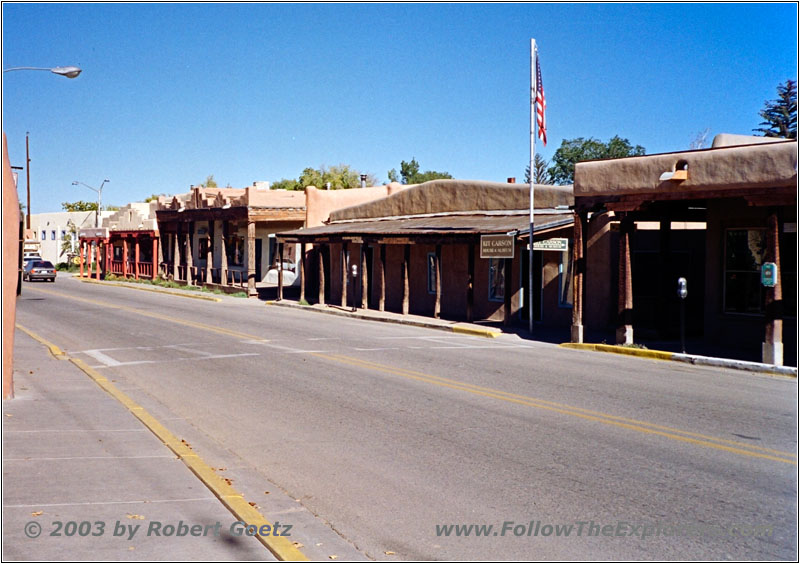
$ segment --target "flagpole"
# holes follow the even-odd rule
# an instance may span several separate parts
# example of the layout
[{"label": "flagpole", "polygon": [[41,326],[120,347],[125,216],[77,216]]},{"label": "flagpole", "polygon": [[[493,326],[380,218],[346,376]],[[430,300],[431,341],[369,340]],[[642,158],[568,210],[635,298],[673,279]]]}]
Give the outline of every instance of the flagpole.
[{"label": "flagpole", "polygon": [[529,333],[533,333],[533,324],[534,316],[533,311],[534,303],[533,296],[534,294],[533,283],[534,278],[533,273],[533,245],[534,223],[534,168],[535,146],[536,110],[535,106],[537,93],[536,74],[536,57],[537,55],[535,39],[531,39],[531,50],[530,91],[531,95],[530,106],[530,164],[529,162],[530,198],[529,233],[528,272],[528,321]]}]

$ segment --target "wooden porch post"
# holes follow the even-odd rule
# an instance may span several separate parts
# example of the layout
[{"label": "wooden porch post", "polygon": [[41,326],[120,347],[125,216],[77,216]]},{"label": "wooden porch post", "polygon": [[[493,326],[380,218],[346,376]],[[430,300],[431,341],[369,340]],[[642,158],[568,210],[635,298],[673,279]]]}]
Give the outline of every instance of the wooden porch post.
[{"label": "wooden porch post", "polygon": [[782,341],[783,315],[783,303],[782,296],[780,256],[780,224],[777,211],[773,210],[770,214],[767,221],[765,262],[775,262],[776,278],[775,286],[765,288],[765,340],[762,346],[762,363],[783,366],[783,345]]},{"label": "wooden porch post", "polygon": [[319,243],[316,248],[317,261],[318,267],[318,279],[319,283],[318,294],[318,304],[325,305],[325,275],[324,262],[323,247],[324,243]]},{"label": "wooden porch post", "polygon": [[80,242],[79,258],[80,272],[80,277],[83,278],[84,276],[84,255],[86,251],[86,240]]},{"label": "wooden porch post", "polygon": [[503,323],[504,327],[510,325],[512,321],[511,309],[512,303],[512,281],[513,259],[505,258],[503,261],[504,266],[503,270],[504,281],[503,279],[504,291],[504,306],[503,310],[504,312]]},{"label": "wooden porch post", "polygon": [[160,256],[161,252],[159,244],[159,239],[153,234],[152,241],[152,274],[151,278],[154,280],[159,277],[159,266],[162,261]]},{"label": "wooden porch post", "polygon": [[128,249],[127,238],[122,238],[123,252],[123,267],[122,271],[123,277],[127,278],[128,272]]},{"label": "wooden porch post", "polygon": [[220,266],[221,284],[228,286],[228,273],[227,250],[228,228],[228,221],[224,219],[221,225],[221,249]]},{"label": "wooden porch post", "polygon": [[247,225],[247,269],[248,291],[248,296],[257,296],[256,283],[255,263],[256,259],[255,252],[255,222],[248,218]]},{"label": "wooden porch post", "polygon": [[112,257],[113,247],[110,241],[111,240],[107,240],[104,247],[105,251],[105,268],[106,276],[112,272]]},{"label": "wooden porch post", "polygon": [[172,239],[173,261],[173,280],[179,280],[180,253],[179,245],[178,232],[171,234]]},{"label": "wooden porch post", "polygon": [[348,271],[348,243],[343,240],[341,250],[341,307],[347,307],[347,293]]},{"label": "wooden porch post", "polygon": [[365,242],[361,244],[361,253],[360,255],[361,259],[360,263],[361,273],[361,309],[368,309],[369,297],[368,295],[369,291],[369,279],[367,269],[368,268],[367,261],[367,245]]},{"label": "wooden porch post", "polygon": [[87,277],[92,279],[92,275],[93,271],[92,269],[93,255],[93,249],[92,242],[88,240],[87,245],[87,260],[88,270]]},{"label": "wooden porch post", "polygon": [[193,277],[192,273],[193,267],[193,263],[192,232],[191,225],[189,230],[186,234],[186,279],[187,285],[193,285]]},{"label": "wooden porch post", "polygon": [[576,343],[583,343],[583,289],[586,266],[586,262],[583,251],[584,241],[584,223],[586,216],[585,212],[574,212],[573,249],[573,303],[571,337],[571,342]]},{"label": "wooden porch post", "polygon": [[138,236],[135,236],[134,239],[135,246],[134,251],[134,256],[135,260],[134,267],[135,279],[139,280],[140,269],[139,265],[140,261],[140,247],[139,240]]},{"label": "wooden porch post", "polygon": [[620,227],[619,252],[618,314],[618,327],[616,333],[616,344],[633,344],[632,310],[633,306],[630,239],[635,225],[630,215],[626,214],[621,220]]},{"label": "wooden porch post", "polygon": [[410,254],[410,244],[404,244],[404,259],[402,265],[403,289],[402,314],[406,316],[409,312],[410,306],[409,270]]},{"label": "wooden porch post", "polygon": [[101,263],[102,265],[101,256],[101,247],[99,239],[96,246],[96,271],[95,276],[96,280],[100,280]]},{"label": "wooden porch post", "polygon": [[306,301],[305,296],[306,274],[306,243],[302,242],[300,245],[301,252],[300,253],[300,259],[297,265],[297,275],[300,279],[300,302],[302,303]]},{"label": "wooden porch post", "polygon": [[278,292],[277,301],[281,301],[283,298],[283,273],[284,251],[284,243],[280,242],[278,245],[278,252],[279,256],[278,261]]},{"label": "wooden porch post", "polygon": [[466,310],[468,323],[473,321],[474,295],[475,265],[475,243],[470,243],[468,246],[468,267],[467,290],[467,306]]},{"label": "wooden porch post", "polygon": [[206,270],[205,283],[209,284],[213,283],[213,239],[212,235],[214,228],[214,221],[210,220],[209,222],[207,242],[206,263]]},{"label": "wooden porch post", "polygon": [[386,293],[385,274],[386,246],[385,244],[380,244],[378,276],[378,283],[380,287],[379,303],[378,306],[379,311],[385,311],[385,297]]},{"label": "wooden porch post", "polygon": [[435,295],[434,314],[434,318],[440,318],[441,308],[441,295],[442,291],[441,274],[441,252],[442,248],[440,244],[437,244],[435,248]]}]

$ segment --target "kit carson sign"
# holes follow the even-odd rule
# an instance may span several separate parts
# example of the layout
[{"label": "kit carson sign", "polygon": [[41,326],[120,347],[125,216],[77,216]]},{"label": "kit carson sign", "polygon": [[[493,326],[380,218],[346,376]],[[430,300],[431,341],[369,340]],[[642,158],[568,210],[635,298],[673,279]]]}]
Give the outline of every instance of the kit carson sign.
[{"label": "kit carson sign", "polygon": [[514,258],[514,237],[505,235],[481,235],[480,259],[491,259]]}]

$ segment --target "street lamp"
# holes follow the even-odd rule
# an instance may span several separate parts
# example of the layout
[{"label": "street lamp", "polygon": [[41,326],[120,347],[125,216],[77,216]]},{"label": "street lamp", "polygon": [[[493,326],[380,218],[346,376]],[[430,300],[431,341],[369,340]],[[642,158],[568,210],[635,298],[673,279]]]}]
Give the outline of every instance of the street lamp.
[{"label": "street lamp", "polygon": [[67,66],[65,67],[44,68],[36,67],[16,67],[4,69],[3,72],[17,71],[22,70],[33,70],[48,71],[72,79],[77,77],[82,71],[79,67],[71,66]]},{"label": "street lamp", "polygon": [[96,214],[96,222],[95,227],[98,228],[100,227],[99,222],[99,214],[101,206],[102,196],[102,191],[103,187],[106,182],[111,182],[107,179],[104,179],[99,189],[95,188],[84,183],[79,181],[73,181],[72,184],[74,186],[79,184],[84,186],[98,193],[98,200]]}]

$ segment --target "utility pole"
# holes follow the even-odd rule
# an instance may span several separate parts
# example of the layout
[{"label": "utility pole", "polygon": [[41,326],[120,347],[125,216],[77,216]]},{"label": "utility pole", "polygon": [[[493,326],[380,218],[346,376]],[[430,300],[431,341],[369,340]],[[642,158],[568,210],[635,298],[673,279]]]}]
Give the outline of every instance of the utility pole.
[{"label": "utility pole", "polygon": [[31,229],[31,204],[30,181],[30,167],[29,144],[29,132],[26,132],[26,180],[27,198],[26,221],[26,229],[29,230]]}]

